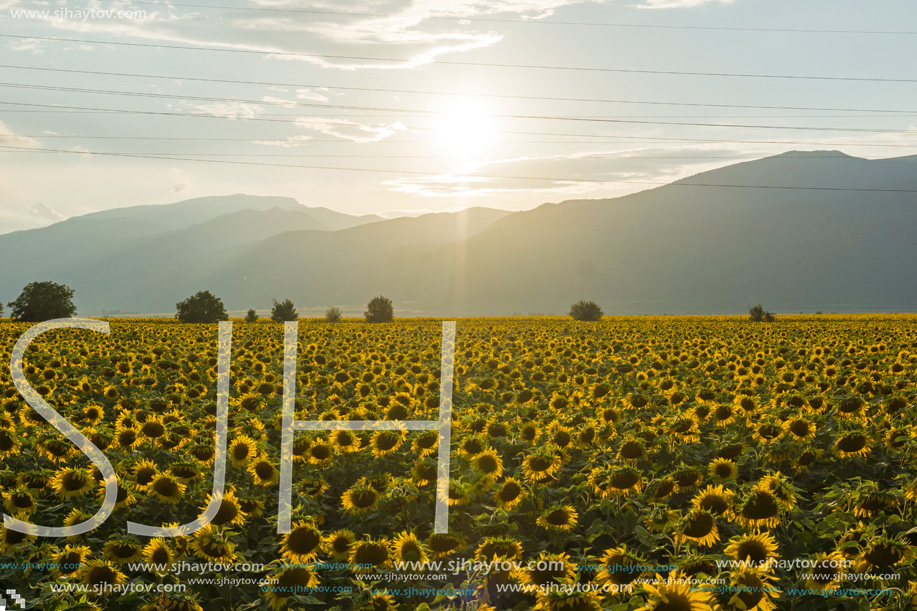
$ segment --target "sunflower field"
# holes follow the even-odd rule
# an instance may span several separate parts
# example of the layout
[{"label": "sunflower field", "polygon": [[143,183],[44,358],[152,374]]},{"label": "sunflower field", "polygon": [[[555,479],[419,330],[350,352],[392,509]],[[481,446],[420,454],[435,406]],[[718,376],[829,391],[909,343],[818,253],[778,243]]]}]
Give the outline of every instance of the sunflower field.
[{"label": "sunflower field", "polygon": [[[735,317],[631,317],[582,324],[559,318],[458,319],[456,327],[448,533],[433,533],[438,442],[437,431],[302,431],[295,433],[291,533],[276,533],[283,382],[283,327],[277,323],[233,323],[226,491],[212,523],[185,537],[145,538],[127,534],[127,521],[153,526],[184,524],[200,517],[212,494],[216,420],[217,327],[156,320],[112,320],[108,335],[72,328],[41,334],[27,350],[23,369],[32,388],[107,455],[118,476],[117,509],[101,526],[85,534],[55,540],[0,527],[0,590],[15,589],[30,608],[172,611],[259,609],[404,610],[425,609],[590,611],[841,610],[917,609],[917,507],[917,315],[784,317],[766,326]],[[437,420],[440,402],[440,320],[406,318],[390,324],[299,322],[296,413],[297,420]],[[0,493],[5,514],[46,527],[77,524],[95,514],[105,493],[101,475],[88,458],[29,405],[14,388],[9,365],[13,346],[30,325],[0,321]]]}]

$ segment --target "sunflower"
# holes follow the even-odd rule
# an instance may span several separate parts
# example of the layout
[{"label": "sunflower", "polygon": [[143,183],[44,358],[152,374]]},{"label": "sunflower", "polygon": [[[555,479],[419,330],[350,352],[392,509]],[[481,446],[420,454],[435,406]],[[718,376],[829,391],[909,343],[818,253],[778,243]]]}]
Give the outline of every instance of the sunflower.
[{"label": "sunflower", "polygon": [[562,464],[562,458],[549,447],[535,450],[524,459],[522,464],[523,472],[527,478],[536,483],[544,482],[551,478],[560,468]]},{"label": "sunflower", "polygon": [[115,437],[115,441],[122,450],[129,451],[137,444],[140,438],[136,430],[130,427],[124,428],[119,428]]},{"label": "sunflower", "polygon": [[0,427],[0,457],[4,457],[18,454],[21,445],[14,431]]},{"label": "sunflower", "polygon": [[550,530],[555,530],[563,532],[571,530],[576,524],[578,513],[572,506],[559,504],[551,507],[540,516],[536,521],[538,525]]},{"label": "sunflower", "polygon": [[[76,508],[73,508],[64,519],[63,526],[74,526],[83,522],[90,518],[92,516],[83,512]],[[86,533],[78,535],[72,535],[67,537],[68,542],[75,542],[83,539],[86,537]]]},{"label": "sunflower", "polygon": [[510,510],[517,506],[526,496],[526,492],[522,487],[520,482],[511,477],[506,479],[495,493],[495,501],[497,506],[505,510]]},{"label": "sunflower", "polygon": [[748,561],[758,566],[766,567],[772,560],[777,558],[778,545],[771,533],[756,531],[732,537],[724,551],[724,553],[739,562]]},{"label": "sunflower", "polygon": [[463,550],[467,544],[461,536],[444,533],[432,533],[427,540],[427,544],[433,559],[440,559]]},{"label": "sunflower", "polygon": [[867,495],[859,500],[854,507],[854,514],[858,517],[871,517],[882,513],[898,506],[898,499],[889,494],[876,492]]},{"label": "sunflower", "polygon": [[744,527],[750,529],[761,527],[775,527],[779,522],[781,506],[778,500],[772,492],[760,488],[753,490],[750,494],[735,512],[737,521]]},{"label": "sunflower", "polygon": [[[385,590],[372,592],[366,602],[354,608],[354,611],[397,611],[400,607],[393,595],[388,593],[388,589]],[[483,611],[483,608],[479,608],[479,611]]]},{"label": "sunflower", "polygon": [[517,540],[511,537],[485,537],[476,550],[475,557],[484,561],[490,561],[500,558],[508,560],[522,559],[523,549],[521,543]]},{"label": "sunflower", "polygon": [[142,549],[142,556],[145,562],[152,565],[157,565],[164,570],[166,573],[174,563],[176,559],[175,555],[173,551],[163,538],[154,538]]},{"label": "sunflower", "polygon": [[302,478],[299,483],[299,490],[301,494],[308,496],[314,499],[318,499],[323,494],[330,488],[330,484],[324,480],[319,478]]},{"label": "sunflower", "polygon": [[847,458],[853,456],[864,456],[869,453],[869,437],[863,432],[855,431],[838,438],[833,447],[835,453],[842,458]]},{"label": "sunflower", "polygon": [[753,438],[760,443],[764,444],[773,442],[780,438],[783,434],[784,430],[780,424],[769,419],[756,425],[754,428]]},{"label": "sunflower", "polygon": [[227,535],[223,534],[220,530],[209,524],[194,532],[190,547],[194,555],[206,561],[211,561],[219,563],[230,562],[236,559],[235,544],[230,541]]},{"label": "sunflower", "polygon": [[172,476],[185,482],[191,482],[203,478],[203,474],[196,464],[189,462],[180,462],[170,466],[168,473]]},{"label": "sunflower", "polygon": [[707,511],[716,516],[723,516],[731,519],[734,497],[734,492],[724,490],[722,485],[713,486],[709,484],[706,489],[700,492],[693,498],[692,503],[693,507],[699,510]]},{"label": "sunflower", "polygon": [[280,549],[282,557],[291,563],[304,564],[314,561],[321,551],[323,539],[320,531],[316,529],[313,522],[299,522],[292,527],[289,533],[284,534]]},{"label": "sunflower", "polygon": [[471,501],[472,496],[467,485],[459,481],[452,481],[450,480],[448,484],[447,501],[449,506],[459,506],[467,504]]},{"label": "sunflower", "polygon": [[177,503],[182,497],[186,489],[186,485],[170,475],[164,474],[160,474],[154,477],[148,488],[148,494],[166,503],[173,504]]},{"label": "sunflower", "polygon": [[165,435],[166,429],[161,419],[157,417],[150,417],[140,425],[139,430],[140,434],[146,439],[151,440],[155,440]]},{"label": "sunflower", "polygon": [[[120,480],[117,485],[116,502],[115,509],[119,509],[130,506],[136,503],[136,498],[133,494],[131,484],[126,482],[122,483]],[[97,501],[101,504],[104,500],[106,489],[103,483],[97,490]]]},{"label": "sunflower", "polygon": [[124,564],[133,562],[140,558],[143,550],[143,546],[133,538],[127,538],[117,537],[106,542],[103,546],[103,557],[107,560],[119,564]]},{"label": "sunflower", "polygon": [[607,550],[601,559],[600,564],[602,568],[596,575],[595,580],[600,584],[610,584],[618,586],[626,586],[640,577],[644,573],[638,568],[646,564],[645,560],[627,548],[625,544],[619,547]]},{"label": "sunflower", "polygon": [[733,406],[721,404],[712,409],[712,418],[718,426],[724,427],[735,421],[735,410]]},{"label": "sunflower", "polygon": [[279,472],[270,461],[266,455],[262,455],[261,457],[257,458],[250,463],[247,469],[252,476],[255,484],[259,486],[269,486],[275,484],[278,480],[279,476]]},{"label": "sunflower", "polygon": [[437,431],[426,431],[416,436],[412,444],[413,451],[421,458],[431,455],[437,451],[439,435]]},{"label": "sunflower", "polygon": [[724,482],[735,479],[737,472],[737,468],[735,462],[731,460],[723,458],[716,458],[708,465],[708,471],[710,475],[720,482]]},{"label": "sunflower", "polygon": [[199,603],[199,597],[197,593],[189,592],[179,593],[166,595],[164,594],[157,598],[152,602],[146,604],[140,607],[140,611],[203,611],[203,607]]},{"label": "sunflower", "polygon": [[105,586],[112,585],[123,584],[127,578],[111,563],[96,559],[85,563],[80,573],[80,582],[85,585],[89,586],[93,591],[101,591],[107,593]]},{"label": "sunflower", "polygon": [[339,453],[349,453],[358,452],[361,448],[360,438],[351,431],[342,429],[343,430],[334,431],[331,435],[331,442]]},{"label": "sunflower", "polygon": [[715,516],[708,511],[700,509],[695,509],[688,513],[676,535],[676,539],[680,541],[690,541],[703,546],[709,547],[715,544],[719,539],[719,533]]},{"label": "sunflower", "polygon": [[636,611],[712,611],[713,596],[708,592],[692,590],[691,586],[685,584],[672,572],[667,579],[657,574],[654,585],[647,583],[642,586],[648,597],[647,604],[641,607]]},{"label": "sunflower", "polygon": [[257,453],[255,441],[246,435],[241,435],[234,439],[229,448],[229,457],[231,458],[233,466],[238,467],[246,465]]},{"label": "sunflower", "polygon": [[428,561],[428,556],[426,552],[425,545],[412,533],[404,531],[393,540],[392,545],[392,555],[394,560],[401,562],[416,562],[420,563]]},{"label": "sunflower", "polygon": [[839,552],[834,552],[830,554],[820,554],[815,558],[813,568],[805,575],[807,588],[820,591],[828,591],[836,589],[846,572],[844,567],[850,566]]},{"label": "sunflower", "polygon": [[354,533],[350,530],[342,529],[325,536],[323,543],[325,550],[330,554],[332,558],[338,561],[344,561],[348,559],[353,545],[356,540]]},{"label": "sunflower", "polygon": [[650,500],[654,502],[661,502],[670,496],[676,491],[677,485],[673,479],[667,477],[665,478],[653,481],[647,488],[647,493]]},{"label": "sunflower", "polygon": [[620,446],[618,453],[619,458],[626,461],[635,461],[646,458],[646,452],[643,443],[636,439],[632,438],[626,438]]},{"label": "sunflower", "polygon": [[817,426],[810,420],[806,418],[798,417],[796,418],[790,418],[785,421],[783,425],[785,431],[794,438],[802,441],[814,439]]},{"label": "sunflower", "polygon": [[[220,527],[233,524],[242,524],[247,516],[242,510],[238,499],[233,490],[229,490],[221,497],[219,508],[210,523],[214,526]],[[202,513],[207,508],[212,500],[213,495],[212,491],[208,496],[207,500],[201,508]]]},{"label": "sunflower", "polygon": [[370,441],[370,445],[373,455],[379,458],[393,453],[399,449],[403,443],[405,438],[405,431],[400,431],[388,430],[386,431],[378,431],[373,434]]},{"label": "sunflower", "polygon": [[0,526],[0,552],[7,553],[34,540],[36,536],[9,529],[3,526]]},{"label": "sunflower", "polygon": [[681,469],[672,474],[672,477],[676,484],[677,492],[689,491],[694,489],[699,484],[703,478],[702,471],[691,469]]},{"label": "sunflower", "polygon": [[731,589],[734,593],[730,598],[725,609],[741,611],[773,611],[776,607],[772,599],[779,596],[779,590],[772,584],[775,577],[758,568],[743,567],[733,571],[730,577]]},{"label": "sunflower", "polygon": [[366,573],[390,566],[391,556],[387,542],[383,539],[376,541],[365,539],[356,542],[352,544],[349,558],[349,562],[352,566],[354,571],[360,573]]},{"label": "sunflower", "polygon": [[104,417],[104,409],[98,405],[89,405],[82,410],[82,422],[90,426],[95,426],[101,422]]},{"label": "sunflower", "polygon": [[89,475],[85,469],[75,468],[64,468],[56,473],[51,481],[51,485],[56,494],[64,499],[68,499],[81,496],[89,492],[93,486],[93,478]]},{"label": "sunflower", "polygon": [[598,596],[596,592],[558,589],[540,593],[536,595],[536,604],[534,608],[539,611],[601,611],[602,607]]},{"label": "sunflower", "polygon": [[25,517],[32,515],[37,509],[36,502],[29,489],[23,486],[20,486],[4,493],[4,504],[9,512],[15,516]]},{"label": "sunflower", "polygon": [[53,563],[55,567],[52,573],[55,579],[62,580],[77,576],[90,555],[91,552],[89,546],[76,546],[66,545],[64,550],[53,556]]},{"label": "sunflower", "polygon": [[605,498],[617,496],[627,496],[633,493],[637,493],[643,488],[643,478],[635,468],[620,466],[622,467],[602,467],[593,469],[587,479],[588,483],[593,487],[596,495]]},{"label": "sunflower", "polygon": [[858,570],[865,572],[888,569],[912,558],[911,550],[907,544],[883,536],[875,539],[868,543],[859,556],[856,563]]},{"label": "sunflower", "polygon": [[497,453],[493,450],[488,449],[474,456],[471,460],[471,465],[486,478],[492,481],[501,477],[503,473],[503,462]]},{"label": "sunflower", "polygon": [[135,487],[138,491],[144,492],[148,490],[150,485],[159,474],[157,467],[152,461],[144,459],[136,464],[133,471],[134,475]]},{"label": "sunflower", "polygon": [[357,515],[371,512],[375,510],[381,495],[377,490],[366,482],[364,478],[359,481],[343,493],[342,497],[342,505],[347,512]]},{"label": "sunflower", "polygon": [[291,597],[298,592],[304,593],[319,585],[320,581],[317,573],[310,568],[302,567],[288,568],[269,576],[273,587],[267,590],[267,599],[271,609],[281,609],[287,605]]}]

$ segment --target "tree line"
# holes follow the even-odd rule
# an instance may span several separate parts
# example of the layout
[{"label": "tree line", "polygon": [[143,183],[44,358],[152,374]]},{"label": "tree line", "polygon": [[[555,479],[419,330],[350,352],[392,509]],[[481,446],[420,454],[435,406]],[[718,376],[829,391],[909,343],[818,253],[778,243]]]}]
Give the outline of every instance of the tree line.
[{"label": "tree line", "polygon": [[[77,310],[73,302],[74,291],[65,285],[49,281],[29,283],[16,300],[9,302],[11,319],[24,322],[38,322],[60,318],[69,318],[75,315]],[[176,320],[185,323],[212,323],[229,319],[222,300],[205,289],[176,304]],[[364,313],[365,321],[372,323],[390,322],[395,318],[392,300],[380,295],[370,300]],[[605,316],[599,304],[593,301],[581,300],[571,305],[568,315],[578,322],[599,322]],[[291,299],[280,301],[272,298],[271,320],[275,322],[295,321],[299,316]],[[749,319],[756,322],[773,322],[776,316],[758,304],[749,309]],[[336,323],[342,319],[341,309],[333,305],[324,312],[327,322]],[[246,322],[255,322],[260,319],[255,309],[249,309],[245,318]],[[0,302],[0,318],[3,314],[3,306]]]}]

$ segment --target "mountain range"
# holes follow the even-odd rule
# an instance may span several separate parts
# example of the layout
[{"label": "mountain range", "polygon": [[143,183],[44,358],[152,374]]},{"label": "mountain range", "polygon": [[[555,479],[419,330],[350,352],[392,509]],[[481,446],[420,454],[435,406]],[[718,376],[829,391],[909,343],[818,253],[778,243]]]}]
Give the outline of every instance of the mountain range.
[{"label": "mountain range", "polygon": [[614,199],[568,201],[519,212],[480,208],[387,220],[378,216],[351,216],[325,208],[303,206],[292,198],[237,195],[201,198],[169,205],[125,207],[71,218],[48,227],[0,235],[0,298],[10,302],[28,281],[53,280],[74,288],[80,315],[120,312],[171,314],[177,302],[201,289],[220,295],[229,310],[270,308],[271,298],[289,298],[307,313],[335,304],[356,313],[376,294],[392,297],[397,315],[499,315],[565,312],[573,301],[592,298],[609,314],[740,314],[759,302],[775,312],[917,311],[917,156],[867,161],[834,151],[792,152],[709,171],[653,189]]}]

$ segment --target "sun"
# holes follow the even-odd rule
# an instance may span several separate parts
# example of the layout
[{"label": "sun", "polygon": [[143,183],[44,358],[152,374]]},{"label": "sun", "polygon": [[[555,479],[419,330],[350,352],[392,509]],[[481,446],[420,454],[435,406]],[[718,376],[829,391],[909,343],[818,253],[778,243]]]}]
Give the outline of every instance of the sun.
[{"label": "sun", "polygon": [[438,122],[438,135],[440,143],[453,156],[462,160],[469,160],[482,153],[490,143],[492,134],[492,121],[482,104],[474,98],[464,98],[454,102],[440,114]]}]

